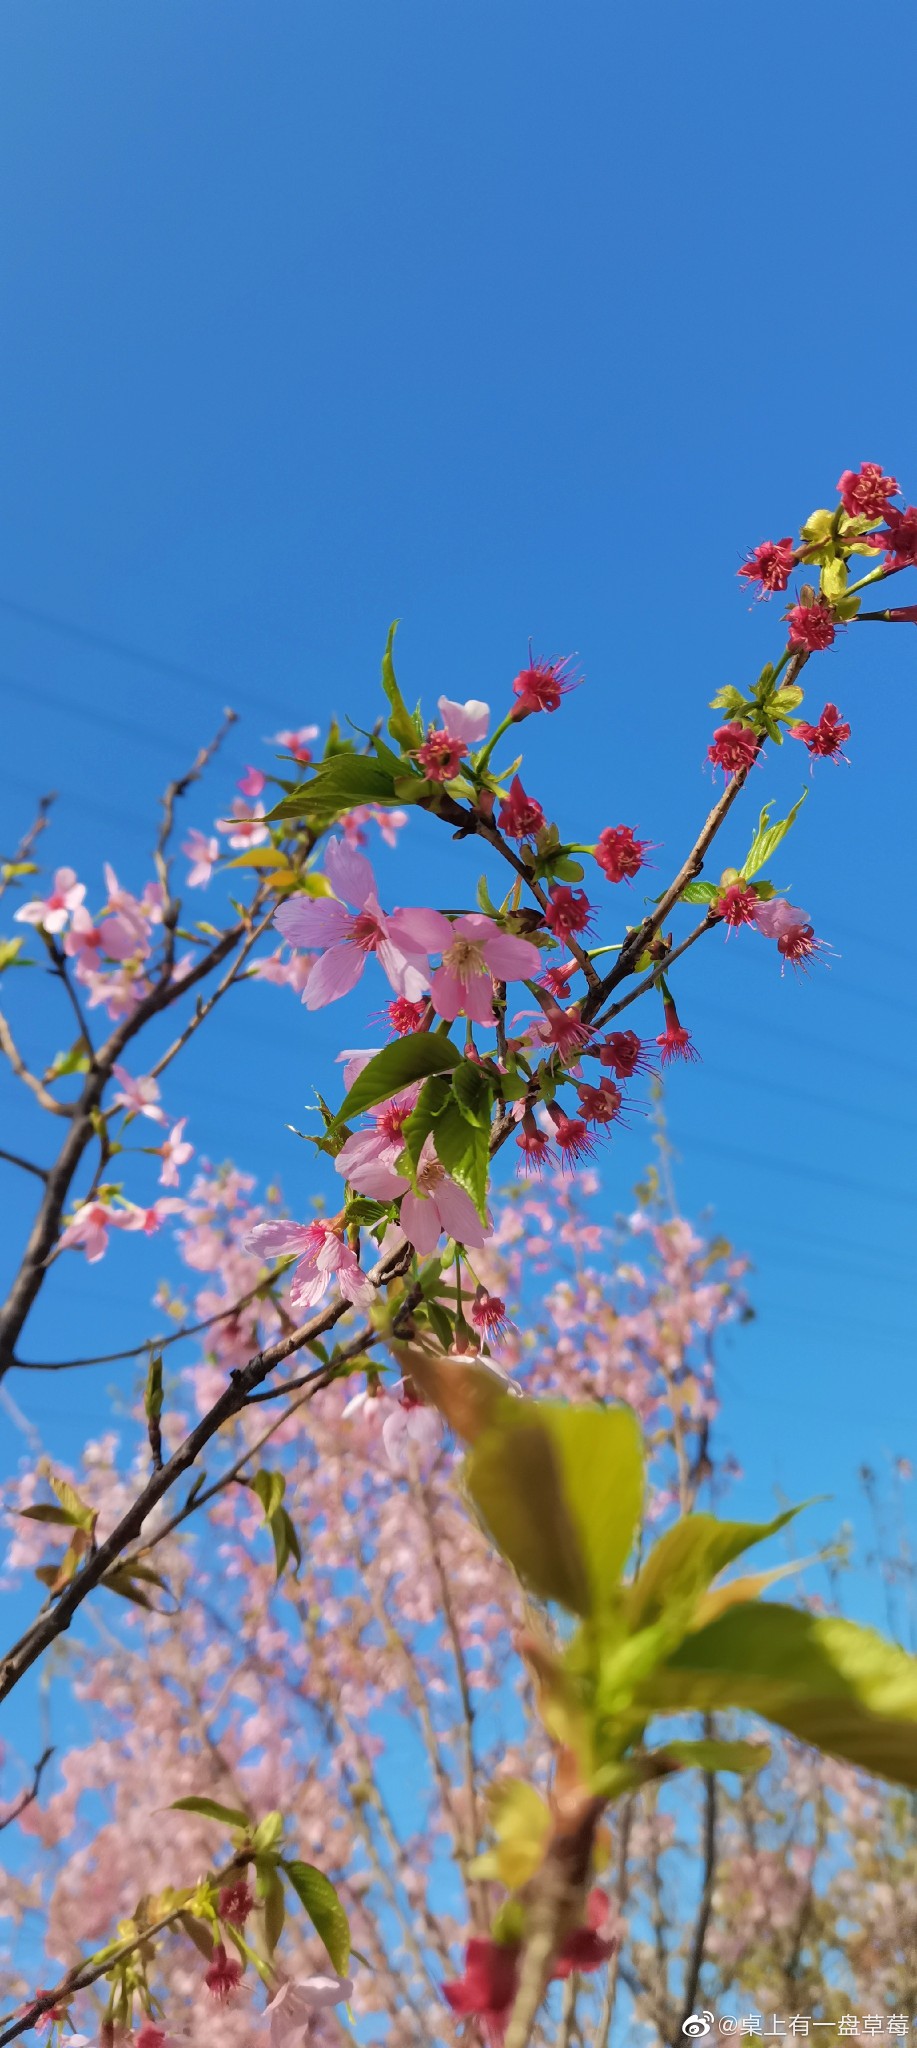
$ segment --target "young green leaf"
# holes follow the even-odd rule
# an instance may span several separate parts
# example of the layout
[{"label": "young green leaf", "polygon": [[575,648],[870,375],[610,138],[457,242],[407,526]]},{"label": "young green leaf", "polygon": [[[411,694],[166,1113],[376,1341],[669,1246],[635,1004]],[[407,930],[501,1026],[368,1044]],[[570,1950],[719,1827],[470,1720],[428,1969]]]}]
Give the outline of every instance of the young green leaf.
[{"label": "young green leaf", "polygon": [[794,1507],[766,1523],[727,1522],[705,1513],[685,1515],[662,1536],[651,1551],[627,1596],[627,1622],[632,1633],[650,1626],[670,1610],[686,1609],[688,1617],[715,1577],[746,1550],[781,1530],[800,1510]]},{"label": "young green leaf", "polygon": [[662,1756],[675,1761],[683,1768],[694,1767],[707,1771],[728,1770],[743,1775],[758,1771],[769,1761],[771,1753],[769,1745],[761,1742],[712,1740],[674,1741],[665,1745]]},{"label": "young green leaf", "polygon": [[284,797],[268,815],[269,823],[304,816],[329,821],[345,811],[367,803],[390,804],[396,801],[394,781],[389,771],[376,758],[352,752],[333,755],[318,764],[314,774]]},{"label": "young green leaf", "polygon": [[189,1811],[220,1822],[229,1827],[247,1830],[251,1825],[249,1817],[243,1810],[227,1807],[206,1797],[189,1796],[170,1803],[170,1810]]},{"label": "young green leaf", "polygon": [[382,686],[391,708],[388,729],[390,736],[408,753],[420,746],[423,736],[421,720],[409,712],[397,684],[393,662],[393,647],[398,621],[394,621],[390,627],[382,663]]},{"label": "young green leaf", "polygon": [[892,1782],[917,1789],[917,1660],[873,1631],[831,1616],[823,1617],[773,1603],[755,1602],[734,1606],[707,1627],[690,1634],[641,1687],[642,1702],[654,1711],[738,1709],[756,1713],[780,1726],[799,1739]]},{"label": "young green leaf", "polygon": [[424,1077],[449,1073],[461,1062],[462,1054],[444,1034],[431,1032],[411,1034],[394,1040],[369,1061],[348,1092],[335,1119],[335,1124],[339,1126]]},{"label": "young green leaf", "polygon": [[307,1914],[325,1946],[335,1971],[340,1975],[345,1975],[350,1956],[350,1933],[347,1915],[335,1889],[328,1878],[315,1867],[302,1861],[281,1859],[282,1866]]},{"label": "young green leaf", "polygon": [[434,1144],[438,1158],[448,1174],[470,1197],[483,1223],[488,1219],[486,1205],[489,1171],[489,1143],[490,1121],[471,1123],[453,1097],[438,1116],[434,1128]]},{"label": "young green leaf", "polygon": [[747,880],[766,864],[791,828],[809,792],[805,790],[785,819],[770,825],[771,803],[765,805],[761,812],[755,837],[741,872],[742,877]]},{"label": "young green leaf", "polygon": [[521,1401],[505,1397],[492,1422],[475,1444],[465,1469],[470,1494],[504,1554],[533,1589],[585,1617],[599,1612],[615,1600],[642,1507],[643,1461],[638,1425],[629,1408]]}]

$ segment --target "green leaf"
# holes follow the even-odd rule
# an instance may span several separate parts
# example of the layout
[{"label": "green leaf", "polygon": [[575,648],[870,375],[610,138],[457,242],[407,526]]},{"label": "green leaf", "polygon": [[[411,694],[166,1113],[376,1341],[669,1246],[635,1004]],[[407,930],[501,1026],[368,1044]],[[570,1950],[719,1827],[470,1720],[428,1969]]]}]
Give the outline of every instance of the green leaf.
[{"label": "green leaf", "polygon": [[450,1099],[451,1089],[449,1076],[437,1075],[428,1079],[422,1087],[415,1107],[403,1126],[402,1135],[405,1150],[412,1167],[416,1169],[424,1142],[433,1129],[436,1118],[442,1113]]},{"label": "green leaf", "polygon": [[163,1405],[163,1385],[162,1354],[158,1351],[151,1351],[145,1389],[145,1414],[149,1422],[160,1422]]},{"label": "green leaf", "polygon": [[44,1523],[72,1527],[74,1523],[73,1517],[64,1508],[48,1503],[41,1503],[16,1511],[21,1517]]},{"label": "green leaf", "polygon": [[771,803],[766,804],[761,812],[755,837],[741,872],[743,878],[748,879],[767,863],[789,831],[808,795],[808,791],[804,790],[798,801],[791,809],[786,818],[770,825]]},{"label": "green leaf", "polygon": [[285,1491],[285,1478],[280,1471],[263,1469],[258,1471],[248,1483],[256,1493],[262,1505],[266,1521],[269,1521],[282,1501]]},{"label": "green leaf", "polygon": [[213,1819],[233,1828],[248,1830],[251,1824],[248,1815],[240,1809],[230,1808],[208,1798],[190,1796],[170,1803],[170,1810],[189,1811]]},{"label": "green leaf", "polygon": [[397,1093],[414,1082],[426,1076],[449,1073],[461,1062],[462,1054],[447,1037],[439,1032],[412,1034],[396,1039],[370,1060],[350,1089],[334,1121],[338,1126]]},{"label": "green leaf", "polygon": [[385,651],[382,661],[382,686],[391,708],[391,713],[388,723],[388,731],[405,751],[410,752],[421,744],[423,736],[421,720],[409,712],[397,684],[393,662],[393,647],[398,621],[394,621],[390,627]]},{"label": "green leaf", "polygon": [[727,720],[733,720],[747,712],[748,704],[741,692],[732,686],[723,686],[711,701],[711,708],[723,711],[726,715]]},{"label": "green leaf", "polygon": [[836,1757],[912,1789],[917,1788],[917,1661],[876,1633],[835,1617],[820,1617],[778,1604],[756,1602],[735,1606],[715,1622],[687,1637],[641,1689],[646,1706],[663,1711],[734,1709],[754,1712],[784,1728],[792,1735]]},{"label": "green leaf", "polygon": [[455,1069],[452,1079],[452,1091],[462,1115],[472,1124],[489,1132],[491,1121],[495,1086],[493,1078],[484,1070],[473,1062],[465,1060]]},{"label": "green leaf", "polygon": [[688,884],[682,892],[679,900],[691,904],[708,904],[714,901],[719,893],[718,885],[710,882],[697,881]]},{"label": "green leaf", "polygon": [[697,1740],[693,1741],[675,1741],[667,1744],[661,1755],[666,1759],[674,1759],[683,1767],[696,1767],[706,1771],[727,1770],[742,1774],[758,1771],[769,1761],[771,1753],[769,1745],[765,1743],[742,1741]]},{"label": "green leaf", "polygon": [[280,1810],[271,1810],[257,1825],[252,1838],[253,1848],[257,1854],[262,1855],[275,1849],[281,1838],[284,1824],[283,1815]]},{"label": "green leaf", "polygon": [[801,703],[805,694],[802,686],[795,684],[785,684],[774,692],[768,701],[767,710],[773,718],[790,718]]},{"label": "green leaf", "polygon": [[[269,1952],[272,1956],[282,1935],[285,1919],[285,1900],[283,1883],[276,1866],[269,1865],[264,1868],[261,1891],[264,1916],[265,1937]],[[259,1870],[259,1879],[263,1874]]]},{"label": "green leaf", "polygon": [[833,556],[826,560],[821,569],[820,583],[822,592],[828,602],[833,604],[839,599],[843,598],[846,592],[848,578],[846,565],[842,557]]},{"label": "green leaf", "polygon": [[487,1222],[487,1194],[489,1171],[489,1124],[470,1123],[453,1097],[436,1119],[433,1136],[437,1156],[451,1178],[469,1195],[482,1221]]},{"label": "green leaf", "polygon": [[25,942],[22,936],[0,939],[0,972],[13,965],[20,964],[18,956]]},{"label": "green leaf", "polygon": [[648,1627],[672,1610],[686,1611],[686,1621],[715,1577],[745,1551],[779,1531],[801,1510],[793,1507],[766,1523],[724,1521],[703,1512],[682,1517],[655,1544],[629,1592],[627,1604],[628,1627],[634,1632]]},{"label": "green leaf", "polygon": [[81,1498],[69,1482],[51,1473],[48,1476],[50,1485],[71,1523],[88,1533],[94,1528],[98,1512],[87,1505]]},{"label": "green leaf", "polygon": [[295,1560],[294,1579],[302,1564],[302,1553],[296,1528],[288,1511],[282,1507],[277,1509],[270,1519],[270,1527],[275,1549],[276,1579],[279,1581],[291,1557]]},{"label": "green leaf", "polygon": [[643,1464],[639,1430],[631,1409],[526,1401],[505,1397],[493,1421],[476,1442],[465,1466],[468,1490],[504,1555],[533,1590],[585,1617],[614,1601],[642,1507]]},{"label": "green leaf", "polygon": [[335,754],[318,764],[314,775],[291,791],[268,815],[269,822],[305,816],[328,820],[365,803],[391,804],[396,801],[393,777],[378,759],[351,752]]},{"label": "green leaf", "polygon": [[350,1953],[350,1934],[348,1918],[335,1889],[328,1878],[315,1867],[301,1860],[280,1860],[302,1905],[325,1946],[335,1971],[340,1975],[346,1974]]}]

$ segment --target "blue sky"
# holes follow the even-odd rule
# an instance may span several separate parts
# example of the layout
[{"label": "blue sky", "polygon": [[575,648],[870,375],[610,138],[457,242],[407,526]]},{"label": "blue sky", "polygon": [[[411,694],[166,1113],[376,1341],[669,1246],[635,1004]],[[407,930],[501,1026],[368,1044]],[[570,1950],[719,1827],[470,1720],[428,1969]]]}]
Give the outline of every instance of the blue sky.
[{"label": "blue sky", "polygon": [[[907,10],[818,12],[658,6],[346,4],[64,6],[9,0],[0,29],[7,102],[0,142],[0,250],[6,293],[0,421],[0,683],[4,841],[15,843],[41,788],[61,793],[45,849],[77,866],[97,898],[105,856],[134,887],[145,880],[155,797],[233,703],[243,718],[208,794],[190,799],[187,821],[206,826],[277,725],[376,712],[379,654],[395,614],[406,695],[505,698],[530,636],[546,655],[577,649],[587,680],[556,719],[528,723],[527,782],[576,839],[625,819],[657,843],[659,879],[689,843],[711,794],[702,769],[716,687],[750,678],[783,643],[776,608],[750,607],[734,573],[745,550],[830,500],[841,468],[881,460],[917,498],[917,441],[906,376],[916,297],[894,152],[909,129],[917,27]],[[854,1508],[857,1465],[913,1446],[914,974],[908,919],[915,634],[855,628],[809,667],[814,704],[834,696],[853,726],[849,768],[822,767],[776,870],[840,956],[798,984],[754,935],[704,942],[675,983],[704,1064],[673,1076],[668,1101],[679,1197],[753,1255],[757,1322],[726,1349],[724,1434],[744,1465],[743,1506],[828,1492],[822,1532]],[[282,1182],[296,1204],[315,1186],[283,1124],[296,1121],[341,1038],[334,1010],[309,1020],[290,995],[248,990],[166,1097],[200,1149]],[[63,1261],[29,1336],[30,1355],[107,1347],[145,1335],[159,1252],[129,1239],[98,1269]],[[17,1376],[13,1397],[61,1456],[105,1416],[108,1374],[51,1382]],[[390,898],[455,897],[453,846],[413,820],[399,862],[379,860]],[[47,1020],[47,992],[22,975],[8,997],[31,1045],[53,1053],[68,1029]],[[754,775],[756,802],[792,803],[807,780],[804,750],[787,746]],[[608,1214],[624,1205],[650,1143],[640,1130],[607,1155]],[[28,1189],[3,1167],[5,1265],[26,1231]],[[9,1144],[29,1141],[30,1105],[7,1091]],[[723,852],[741,856],[752,826],[747,812]]]}]

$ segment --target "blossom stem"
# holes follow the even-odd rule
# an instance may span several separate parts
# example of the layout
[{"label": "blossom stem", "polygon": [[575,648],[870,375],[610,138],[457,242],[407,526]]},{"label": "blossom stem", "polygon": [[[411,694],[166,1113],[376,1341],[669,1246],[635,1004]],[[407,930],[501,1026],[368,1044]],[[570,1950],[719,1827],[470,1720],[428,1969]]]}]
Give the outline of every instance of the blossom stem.
[{"label": "blossom stem", "polygon": [[856,582],[848,586],[844,594],[845,598],[853,595],[864,588],[874,583],[885,579],[893,571],[881,564]]},{"label": "blossom stem", "polygon": [[496,728],[479,753],[474,757],[473,766],[478,773],[482,774],[486,771],[493,751],[497,743],[510,729],[514,722],[513,713],[508,713]]}]

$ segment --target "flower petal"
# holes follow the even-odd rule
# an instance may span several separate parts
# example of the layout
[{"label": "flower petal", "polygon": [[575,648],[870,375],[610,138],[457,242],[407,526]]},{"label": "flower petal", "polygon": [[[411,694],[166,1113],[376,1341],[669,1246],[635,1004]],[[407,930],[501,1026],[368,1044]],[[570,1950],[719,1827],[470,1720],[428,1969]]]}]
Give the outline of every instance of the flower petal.
[{"label": "flower petal", "polygon": [[436,1188],[431,1197],[431,1206],[436,1209],[443,1229],[458,1241],[472,1248],[481,1248],[489,1235],[467,1193],[447,1177]]},{"label": "flower petal", "polygon": [[328,840],[324,862],[324,870],[337,896],[360,909],[369,901],[376,902],[376,885],[372,867],[367,859],[345,839],[333,837]]},{"label": "flower petal", "polygon": [[432,908],[419,907],[395,910],[387,920],[388,933],[407,954],[440,953],[451,944],[453,933],[452,923],[441,912]]},{"label": "flower petal", "polygon": [[542,962],[540,950],[530,941],[518,936],[493,929],[491,936],[485,942],[484,953],[488,966],[498,979],[505,980],[532,978],[539,973]]},{"label": "flower petal", "polygon": [[353,917],[343,904],[329,898],[314,899],[298,896],[279,905],[273,917],[273,924],[292,945],[305,948],[329,946],[343,939],[351,927]]},{"label": "flower petal", "polygon": [[308,1010],[314,1010],[341,998],[353,988],[361,976],[367,957],[358,946],[343,943],[332,946],[315,961],[303,994],[303,1002]]},{"label": "flower petal", "polygon": [[440,1236],[440,1220],[432,1201],[416,1196],[412,1191],[404,1195],[401,1205],[400,1220],[404,1234],[421,1258],[429,1256],[434,1250]]}]

